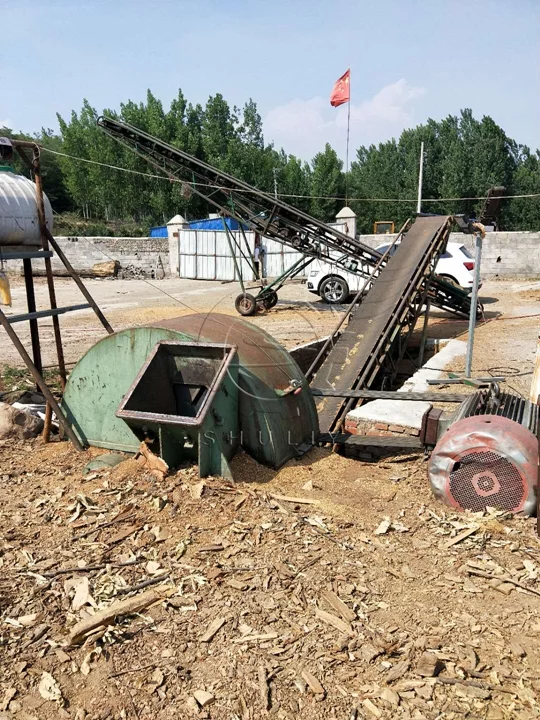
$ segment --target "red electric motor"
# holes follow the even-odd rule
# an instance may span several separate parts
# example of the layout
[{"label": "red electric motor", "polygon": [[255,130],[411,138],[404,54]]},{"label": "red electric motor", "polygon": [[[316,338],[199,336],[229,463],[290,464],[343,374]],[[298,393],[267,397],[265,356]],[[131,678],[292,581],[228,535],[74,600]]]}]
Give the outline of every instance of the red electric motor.
[{"label": "red electric motor", "polygon": [[536,489],[538,473],[538,439],[529,428],[513,419],[497,414],[480,414],[463,418],[452,424],[442,436],[434,449],[429,462],[429,475],[433,492],[438,499],[454,508],[481,511],[488,506],[528,515],[534,514],[536,507]]}]

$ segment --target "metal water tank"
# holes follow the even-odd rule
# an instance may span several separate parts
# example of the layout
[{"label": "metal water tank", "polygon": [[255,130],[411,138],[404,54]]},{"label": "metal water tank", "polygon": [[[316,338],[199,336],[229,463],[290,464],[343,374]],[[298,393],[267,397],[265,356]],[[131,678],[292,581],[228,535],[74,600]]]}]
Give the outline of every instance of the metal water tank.
[{"label": "metal water tank", "polygon": [[[41,242],[36,199],[36,186],[31,180],[8,169],[0,169],[0,246],[41,246]],[[52,233],[53,219],[52,209],[48,198],[44,195],[45,214],[47,226]]]}]

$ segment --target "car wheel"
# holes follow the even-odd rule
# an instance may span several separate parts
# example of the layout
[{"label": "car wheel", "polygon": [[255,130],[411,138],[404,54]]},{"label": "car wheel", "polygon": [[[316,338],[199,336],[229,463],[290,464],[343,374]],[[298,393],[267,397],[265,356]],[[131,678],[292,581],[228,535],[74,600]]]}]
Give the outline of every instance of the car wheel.
[{"label": "car wheel", "polygon": [[328,276],[321,284],[319,293],[324,302],[331,304],[341,304],[345,302],[349,296],[350,292],[347,282],[342,278],[338,276]]}]

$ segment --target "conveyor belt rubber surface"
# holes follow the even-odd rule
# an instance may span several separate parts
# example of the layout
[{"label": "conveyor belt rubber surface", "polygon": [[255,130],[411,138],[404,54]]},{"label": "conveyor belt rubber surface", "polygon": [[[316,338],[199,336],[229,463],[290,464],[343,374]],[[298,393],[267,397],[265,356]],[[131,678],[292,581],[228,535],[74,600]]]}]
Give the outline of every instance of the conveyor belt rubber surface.
[{"label": "conveyor belt rubber surface", "polygon": [[[375,378],[385,360],[394,352],[393,345],[403,330],[411,332],[421,311],[431,275],[439,257],[445,249],[451,226],[452,218],[445,216],[419,217],[405,235],[399,247],[378,276],[362,303],[354,312],[346,329],[340,336],[312,381],[313,386],[321,389],[330,388],[342,390],[368,388]],[[339,430],[347,400],[342,398],[324,397],[317,403],[321,432],[333,432]],[[401,338],[401,356],[407,339]]]}]

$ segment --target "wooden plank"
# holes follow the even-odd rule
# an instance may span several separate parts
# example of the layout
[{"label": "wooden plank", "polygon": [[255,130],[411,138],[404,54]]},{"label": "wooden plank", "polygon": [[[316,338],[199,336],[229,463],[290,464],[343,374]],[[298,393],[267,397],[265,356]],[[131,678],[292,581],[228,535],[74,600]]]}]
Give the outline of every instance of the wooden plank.
[{"label": "wooden plank", "polygon": [[314,694],[318,696],[324,696],[325,692],[324,688],[318,679],[310,672],[304,669],[301,673],[302,677]]},{"label": "wooden plank", "polygon": [[267,675],[265,667],[263,665],[259,665],[258,670],[258,680],[259,692],[262,705],[264,710],[267,711],[269,708],[269,689],[267,679]]},{"label": "wooden plank", "polygon": [[466,529],[445,543],[444,546],[447,549],[459,543],[468,537],[472,535],[478,530],[480,526],[476,525]]}]

